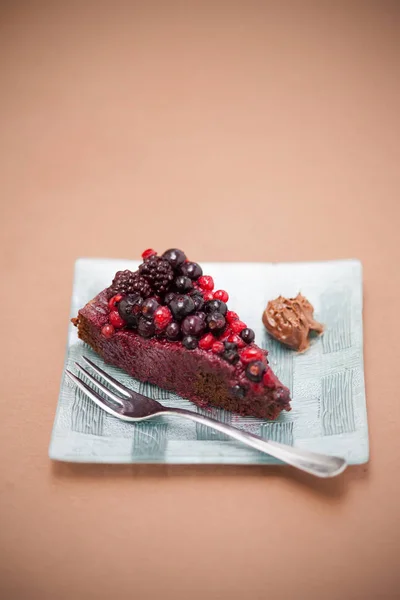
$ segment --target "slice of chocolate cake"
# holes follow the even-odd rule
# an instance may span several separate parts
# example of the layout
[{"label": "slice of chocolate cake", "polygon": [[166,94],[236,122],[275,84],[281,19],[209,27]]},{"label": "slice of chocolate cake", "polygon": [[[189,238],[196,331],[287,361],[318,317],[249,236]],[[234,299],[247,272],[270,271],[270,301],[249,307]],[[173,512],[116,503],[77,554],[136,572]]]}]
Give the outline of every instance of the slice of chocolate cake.
[{"label": "slice of chocolate cake", "polygon": [[177,249],[168,250],[160,257],[150,248],[143,253],[143,262],[135,273],[125,269],[117,273],[110,287],[102,291],[81,310],[73,321],[78,328],[79,337],[88,344],[108,363],[123,369],[136,378],[174,392],[202,407],[215,406],[244,415],[274,419],[284,410],[290,410],[289,390],[278,380],[268,363],[267,352],[254,343],[254,332],[241,321],[236,313],[228,309],[228,293],[223,290],[215,291],[212,276],[203,275],[202,268],[196,263],[188,261],[184,253]]}]

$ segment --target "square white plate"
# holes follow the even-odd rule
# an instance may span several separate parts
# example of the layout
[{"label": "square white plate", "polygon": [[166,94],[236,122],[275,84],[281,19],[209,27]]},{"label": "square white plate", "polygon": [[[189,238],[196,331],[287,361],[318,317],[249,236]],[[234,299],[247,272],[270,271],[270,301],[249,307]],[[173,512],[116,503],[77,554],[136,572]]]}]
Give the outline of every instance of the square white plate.
[{"label": "square white plate", "polygon": [[[230,296],[229,305],[256,333],[256,342],[270,350],[270,363],[282,381],[292,391],[292,411],[283,413],[275,422],[252,418],[244,418],[222,410],[206,411],[209,415],[267,438],[311,450],[345,457],[351,465],[368,462],[369,452],[363,362],[362,301],[362,267],[357,259],[324,262],[268,264],[264,263],[202,263],[204,273],[212,275],[218,289],[228,289]],[[249,449],[205,427],[182,419],[167,417],[134,425],[122,422],[105,413],[88,399],[63,375],[49,453],[53,460],[96,463],[176,463],[273,464],[279,462],[255,450]],[[300,290],[314,306],[316,318],[326,324],[326,333],[315,341],[306,353],[300,355],[281,346],[266,333],[260,319],[267,301],[280,295],[294,297]],[[139,263],[134,261],[107,259],[78,259],[75,268],[71,317],[92,298],[110,284],[116,271],[127,268],[135,270]],[[153,386],[136,381],[123,372],[104,363],[90,348],[78,340],[75,327],[70,323],[65,366],[74,371],[74,362],[85,354],[127,385],[168,405],[200,410],[189,401]]]}]

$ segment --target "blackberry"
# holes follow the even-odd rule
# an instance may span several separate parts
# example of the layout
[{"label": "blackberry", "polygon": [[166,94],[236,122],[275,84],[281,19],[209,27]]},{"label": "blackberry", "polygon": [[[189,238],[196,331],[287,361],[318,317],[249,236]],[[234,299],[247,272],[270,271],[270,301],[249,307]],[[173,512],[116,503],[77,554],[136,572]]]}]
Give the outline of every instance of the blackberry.
[{"label": "blackberry", "polygon": [[154,291],[159,294],[162,294],[166,292],[170,284],[174,278],[174,272],[169,262],[161,257],[155,256],[151,256],[140,265],[139,270],[140,275],[149,283]]},{"label": "blackberry", "polygon": [[109,289],[109,294],[112,296],[118,293],[125,294],[138,294],[144,298],[146,298],[152,294],[151,287],[146,280],[137,273],[134,273],[129,270],[117,272]]}]

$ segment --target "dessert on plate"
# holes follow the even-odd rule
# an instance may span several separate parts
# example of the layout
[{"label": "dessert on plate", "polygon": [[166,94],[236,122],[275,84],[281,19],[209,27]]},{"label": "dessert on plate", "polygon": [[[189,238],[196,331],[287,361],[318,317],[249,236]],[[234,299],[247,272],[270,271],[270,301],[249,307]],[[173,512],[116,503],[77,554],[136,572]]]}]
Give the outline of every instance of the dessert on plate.
[{"label": "dessert on plate", "polygon": [[108,363],[123,369],[135,378],[151,383],[189,399],[201,407],[215,406],[244,415],[274,419],[284,410],[290,410],[290,391],[279,381],[268,363],[268,352],[255,344],[255,334],[227,305],[229,296],[226,290],[214,290],[214,281],[210,275],[204,274],[199,264],[189,261],[181,250],[169,249],[160,256],[151,248],[142,254],[143,262],[135,273],[128,270],[117,272],[110,286],[102,291],[82,308],[73,322],[77,326],[79,337],[88,344]]}]

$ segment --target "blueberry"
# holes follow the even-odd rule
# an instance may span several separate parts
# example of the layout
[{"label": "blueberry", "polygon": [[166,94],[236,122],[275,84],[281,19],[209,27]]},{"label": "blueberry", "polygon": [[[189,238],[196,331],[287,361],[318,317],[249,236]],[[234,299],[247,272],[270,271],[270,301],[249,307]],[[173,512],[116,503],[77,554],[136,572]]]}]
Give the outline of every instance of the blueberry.
[{"label": "blueberry", "polygon": [[142,313],[146,318],[151,320],[153,317],[155,312],[159,306],[159,304],[155,298],[148,298],[143,302],[142,307]]},{"label": "blueberry", "polygon": [[162,255],[162,259],[163,258],[169,262],[174,269],[176,269],[185,262],[186,258],[186,256],[183,251],[182,251],[178,249],[169,249]]},{"label": "blueberry", "polygon": [[237,351],[235,350],[225,350],[222,354],[222,358],[228,362],[232,364],[236,364],[239,360],[239,355]]},{"label": "blueberry", "polygon": [[179,324],[175,322],[171,322],[167,327],[165,331],[166,336],[169,340],[173,341],[177,340],[180,336],[180,328]]},{"label": "blueberry", "polygon": [[235,385],[231,390],[233,396],[238,399],[242,399],[245,397],[246,393],[246,389],[240,385]]},{"label": "blueberry", "polygon": [[143,303],[143,299],[139,295],[135,294],[129,294],[121,299],[121,300],[117,305],[118,312],[121,318],[129,325],[135,327],[138,325],[139,315],[141,308],[141,304]]},{"label": "blueberry", "polygon": [[267,369],[266,365],[265,365],[260,361],[254,361],[249,363],[246,369],[246,376],[250,381],[258,383],[262,380],[263,376]]},{"label": "blueberry", "polygon": [[144,317],[140,317],[138,327],[138,334],[145,338],[149,338],[153,336],[155,332],[155,326],[153,322],[148,320]]},{"label": "blueberry", "polygon": [[245,343],[249,344],[253,342],[255,338],[255,334],[253,330],[249,328],[246,328],[241,331],[240,336]]},{"label": "blueberry", "polygon": [[200,337],[204,333],[206,326],[205,320],[198,315],[190,315],[185,318],[182,323],[182,332],[184,336],[189,336]]},{"label": "blueberry", "polygon": [[225,316],[227,311],[227,306],[223,301],[219,300],[211,300],[207,302],[206,301],[205,308],[206,312],[210,313],[214,312],[218,312]]},{"label": "blueberry", "polygon": [[195,305],[193,300],[190,296],[184,295],[178,295],[170,302],[169,307],[173,315],[176,320],[181,320],[188,315],[195,311]]},{"label": "blueberry", "polygon": [[182,343],[187,349],[192,350],[198,347],[198,342],[196,338],[190,335],[187,335],[187,336],[183,338]]},{"label": "blueberry", "polygon": [[204,321],[206,321],[206,319],[207,315],[204,312],[200,311],[201,312],[196,312],[196,315]]},{"label": "blueberry", "polygon": [[204,299],[202,295],[199,292],[195,291],[197,292],[191,295],[191,296],[195,304],[195,307],[196,311],[200,311],[204,306]]},{"label": "blueberry", "polygon": [[197,280],[203,273],[202,269],[199,264],[198,264],[194,262],[189,262],[190,261],[183,263],[180,270],[181,270],[182,275],[189,277],[192,280]]},{"label": "blueberry", "polygon": [[170,292],[166,294],[164,298],[164,303],[167,305],[169,305],[171,301],[175,298],[177,294],[173,292]]},{"label": "blueberry", "polygon": [[183,276],[179,276],[175,279],[174,284],[177,290],[181,293],[187,292],[191,290],[193,286],[192,280],[188,277],[181,275]]},{"label": "blueberry", "polygon": [[237,349],[237,344],[236,344],[232,342],[224,342],[224,346],[226,351],[230,351],[232,350],[236,351]]},{"label": "blueberry", "polygon": [[207,325],[211,332],[218,332],[223,330],[226,324],[226,322],[225,318],[222,313],[217,312],[213,312],[207,316]]}]

